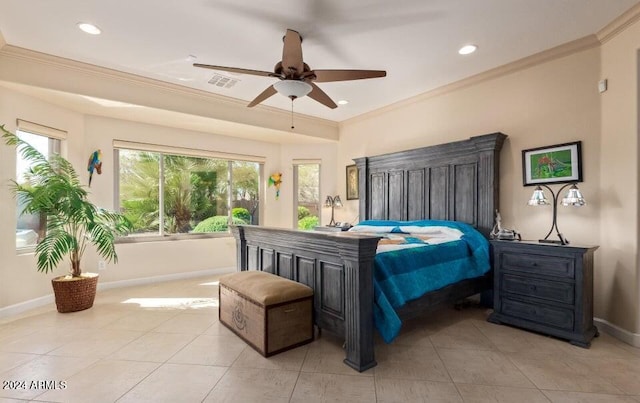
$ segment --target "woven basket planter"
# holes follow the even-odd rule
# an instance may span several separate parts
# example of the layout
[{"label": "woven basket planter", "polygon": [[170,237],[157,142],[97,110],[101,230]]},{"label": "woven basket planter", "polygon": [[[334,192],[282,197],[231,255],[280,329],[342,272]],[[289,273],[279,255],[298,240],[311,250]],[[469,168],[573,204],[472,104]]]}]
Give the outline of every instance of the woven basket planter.
[{"label": "woven basket planter", "polygon": [[95,298],[98,280],[98,275],[94,274],[89,276],[70,279],[65,279],[65,276],[57,277],[52,280],[52,285],[54,290],[55,300],[58,312],[63,313],[74,312],[84,310],[92,307]]}]

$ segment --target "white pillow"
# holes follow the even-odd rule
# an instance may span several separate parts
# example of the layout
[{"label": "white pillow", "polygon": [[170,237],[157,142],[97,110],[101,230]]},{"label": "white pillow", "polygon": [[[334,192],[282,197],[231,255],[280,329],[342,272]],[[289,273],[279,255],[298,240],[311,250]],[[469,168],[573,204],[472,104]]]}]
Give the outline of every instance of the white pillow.
[{"label": "white pillow", "polygon": [[394,228],[397,228],[397,226],[382,226],[360,225],[355,225],[349,229],[349,231],[356,232],[380,233],[388,233],[392,232]]},{"label": "white pillow", "polygon": [[400,230],[406,233],[423,234],[428,235],[435,238],[444,238],[452,240],[456,240],[461,238],[463,236],[463,232],[457,229],[443,226],[399,226]]}]

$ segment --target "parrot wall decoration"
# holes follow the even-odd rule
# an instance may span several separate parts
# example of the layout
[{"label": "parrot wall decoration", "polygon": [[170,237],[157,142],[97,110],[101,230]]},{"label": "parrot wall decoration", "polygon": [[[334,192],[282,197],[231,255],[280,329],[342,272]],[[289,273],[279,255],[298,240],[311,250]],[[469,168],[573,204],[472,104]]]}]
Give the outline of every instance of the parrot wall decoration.
[{"label": "parrot wall decoration", "polygon": [[279,198],[280,192],[280,186],[282,182],[282,173],[274,173],[269,177],[268,182],[268,186],[274,186],[276,189],[276,200],[280,199]]},{"label": "parrot wall decoration", "polygon": [[89,157],[87,169],[89,173],[89,187],[91,186],[92,178],[94,171],[101,175],[102,161],[102,157],[101,150],[96,150]]}]

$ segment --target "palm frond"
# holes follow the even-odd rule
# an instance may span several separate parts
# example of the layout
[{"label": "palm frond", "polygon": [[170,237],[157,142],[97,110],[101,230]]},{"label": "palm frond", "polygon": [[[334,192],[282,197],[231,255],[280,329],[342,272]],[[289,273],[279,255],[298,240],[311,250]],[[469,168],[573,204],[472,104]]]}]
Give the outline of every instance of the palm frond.
[{"label": "palm frond", "polygon": [[46,273],[55,269],[65,256],[74,250],[77,244],[75,238],[60,228],[53,228],[48,228],[45,237],[40,241],[36,247],[37,263],[37,270]]},{"label": "palm frond", "polygon": [[80,275],[79,264],[87,243],[95,245],[100,256],[109,261],[117,261],[114,242],[116,236],[128,233],[131,229],[131,224],[123,215],[98,208],[88,200],[88,194],[71,163],[56,153],[49,159],[29,144],[0,126],[6,144],[16,146],[22,158],[31,164],[25,183],[12,182],[12,188],[18,199],[24,203],[22,214],[44,214],[47,218],[47,233],[36,247],[37,269],[45,273],[54,270],[67,254],[72,259],[73,275]]}]

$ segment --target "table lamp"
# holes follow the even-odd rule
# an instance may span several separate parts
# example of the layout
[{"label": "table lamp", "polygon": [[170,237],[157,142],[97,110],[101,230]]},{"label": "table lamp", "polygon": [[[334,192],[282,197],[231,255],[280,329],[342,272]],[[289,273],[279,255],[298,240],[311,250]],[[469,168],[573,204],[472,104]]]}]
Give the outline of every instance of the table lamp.
[{"label": "table lamp", "polygon": [[[551,188],[545,185],[541,184],[536,187],[528,204],[531,206],[542,206],[552,204],[553,210],[553,219],[551,228],[544,239],[538,241],[542,243],[555,243],[563,245],[569,244],[569,242],[562,234],[559,230],[557,222],[557,211],[558,197],[563,190],[570,186],[569,190],[562,200],[562,205],[579,207],[584,206],[586,202],[576,184],[574,183],[568,183],[560,188],[556,195]],[[552,203],[549,202],[544,193],[542,187],[546,188],[552,194]],[[559,240],[548,239],[555,228]]]},{"label": "table lamp", "polygon": [[336,196],[327,196],[324,206],[327,207],[331,207],[331,220],[329,224],[329,226],[335,226],[336,223],[334,219],[334,211],[336,207],[342,207],[343,205],[342,203],[339,195],[334,195]]}]

